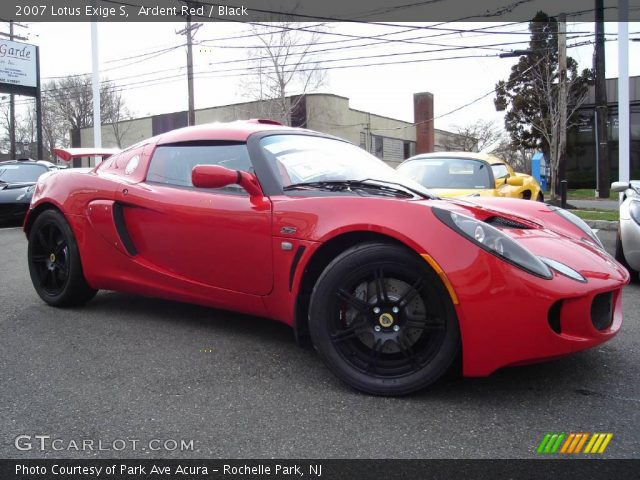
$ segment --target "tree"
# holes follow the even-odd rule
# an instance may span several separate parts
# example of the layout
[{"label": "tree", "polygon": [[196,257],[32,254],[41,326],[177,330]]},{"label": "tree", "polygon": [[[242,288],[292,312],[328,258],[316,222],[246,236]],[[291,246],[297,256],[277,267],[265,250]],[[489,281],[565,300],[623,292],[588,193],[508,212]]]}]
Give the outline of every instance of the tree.
[{"label": "tree", "polygon": [[125,120],[130,120],[132,117],[130,112],[126,106],[121,92],[112,88],[109,93],[102,96],[101,115],[106,127],[111,129],[118,148],[123,148],[124,138],[132,125]]},{"label": "tree", "polygon": [[503,132],[495,146],[491,149],[490,153],[502,158],[514,168],[514,170],[521,172],[531,172],[531,160],[535,152],[534,149],[529,148],[514,144],[509,135]]},{"label": "tree", "polygon": [[[551,197],[557,199],[558,186],[559,142],[560,120],[558,77],[558,25],[555,19],[542,12],[538,12],[529,25],[531,36],[528,53],[520,57],[518,63],[513,66],[508,80],[498,82],[496,89],[495,107],[499,111],[507,111],[505,118],[505,127],[511,138],[513,145],[518,148],[542,150],[550,163],[551,171]],[[586,98],[588,86],[592,81],[592,71],[586,68],[579,74],[577,62],[568,56],[567,64],[567,128],[574,126],[577,119],[575,113]]]},{"label": "tree", "polygon": [[250,66],[255,72],[242,85],[243,90],[259,102],[257,109],[260,116],[277,120],[286,125],[291,125],[293,113],[306,94],[317,89],[324,83],[325,75],[311,48],[318,41],[319,33],[303,32],[304,24],[286,21],[288,17],[284,16],[279,21],[264,25],[252,25],[252,30],[261,47],[249,51],[248,58]]},{"label": "tree", "polygon": [[0,97],[0,149],[4,152],[10,151],[10,108],[8,99],[8,95],[7,97]]},{"label": "tree", "polygon": [[482,152],[490,150],[500,140],[502,133],[501,129],[497,126],[495,121],[477,120],[479,121],[462,126],[454,126],[453,130],[457,135],[446,142],[445,146],[447,150],[453,150],[473,152],[476,151]]},{"label": "tree", "polygon": [[[71,76],[49,82],[44,89],[51,105],[51,108],[55,109],[55,118],[64,125],[67,131],[78,132],[83,128],[93,127],[93,97],[91,77],[87,76]],[[101,110],[101,123],[111,125],[117,145],[121,148],[126,129],[121,122],[132,117],[126,106],[121,93],[117,88],[113,81],[105,80],[101,82],[100,94]]]}]

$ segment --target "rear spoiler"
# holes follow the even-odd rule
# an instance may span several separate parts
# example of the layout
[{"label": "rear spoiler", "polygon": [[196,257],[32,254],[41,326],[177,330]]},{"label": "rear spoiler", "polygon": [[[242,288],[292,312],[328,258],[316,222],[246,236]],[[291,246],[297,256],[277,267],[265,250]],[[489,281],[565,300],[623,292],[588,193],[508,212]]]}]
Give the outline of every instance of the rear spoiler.
[{"label": "rear spoiler", "polygon": [[107,158],[119,152],[119,149],[111,148],[56,148],[52,150],[54,155],[67,162],[68,162],[75,158],[86,157],[92,157],[99,156],[97,157]]}]

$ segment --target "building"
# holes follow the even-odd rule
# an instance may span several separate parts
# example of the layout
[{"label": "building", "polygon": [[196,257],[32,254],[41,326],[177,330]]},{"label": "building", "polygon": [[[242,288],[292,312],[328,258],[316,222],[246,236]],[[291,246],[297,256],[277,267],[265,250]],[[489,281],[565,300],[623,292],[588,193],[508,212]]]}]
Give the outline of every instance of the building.
[{"label": "building", "polygon": [[[579,109],[577,113],[577,126],[569,129],[567,140],[567,177],[569,184],[569,188],[595,188],[597,171],[596,153],[597,141],[595,126],[595,90],[591,86],[586,101]],[[632,179],[640,179],[640,75],[629,78],[630,92],[630,173]],[[613,182],[618,179],[619,150],[618,145],[618,78],[606,79],[606,84],[608,108],[608,147],[610,163],[612,168],[610,177]]]},{"label": "building", "polygon": [[[302,127],[337,136],[360,146],[394,167],[405,159],[418,153],[446,150],[446,145],[451,145],[459,135],[447,131],[435,129],[433,125],[433,95],[429,93],[414,94],[414,108],[415,124],[350,108],[348,98],[331,94],[311,94],[289,97],[288,101],[292,104],[291,125]],[[107,147],[128,146],[144,139],[187,125],[187,111],[156,115],[124,121],[114,125],[107,124],[102,126],[102,146]],[[267,102],[256,101],[195,110],[195,124],[214,122],[227,122],[244,119],[275,117],[267,112]],[[78,132],[72,132],[72,146],[93,147],[93,128],[86,128]],[[88,166],[89,159],[84,159],[73,166]]]}]

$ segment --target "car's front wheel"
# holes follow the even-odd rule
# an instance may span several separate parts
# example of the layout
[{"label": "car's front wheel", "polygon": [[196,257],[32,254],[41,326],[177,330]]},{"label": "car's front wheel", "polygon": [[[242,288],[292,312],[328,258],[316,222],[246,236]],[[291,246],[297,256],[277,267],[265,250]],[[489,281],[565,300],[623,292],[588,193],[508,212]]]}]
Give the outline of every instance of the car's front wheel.
[{"label": "car's front wheel", "polygon": [[356,389],[378,395],[401,395],[419,390],[434,382],[446,372],[460,350],[460,337],[456,314],[450,296],[439,278],[429,265],[413,252],[399,245],[382,243],[366,243],[351,248],[340,255],[329,264],[318,280],[312,294],[309,318],[310,333],[315,347],[329,368],[341,379]]},{"label": "car's front wheel", "polygon": [[633,269],[628,263],[624,255],[623,244],[622,244],[620,227],[618,227],[616,238],[615,249],[615,259],[625,267],[629,271],[631,282],[636,283],[640,282],[640,276],[638,271]]},{"label": "car's front wheel", "polygon": [[30,231],[28,249],[28,262],[31,279],[37,293],[47,304],[60,307],[81,305],[89,301],[96,295],[97,291],[89,286],[84,277],[77,244],[73,232],[63,215],[59,211],[51,209],[43,212],[35,219]]}]

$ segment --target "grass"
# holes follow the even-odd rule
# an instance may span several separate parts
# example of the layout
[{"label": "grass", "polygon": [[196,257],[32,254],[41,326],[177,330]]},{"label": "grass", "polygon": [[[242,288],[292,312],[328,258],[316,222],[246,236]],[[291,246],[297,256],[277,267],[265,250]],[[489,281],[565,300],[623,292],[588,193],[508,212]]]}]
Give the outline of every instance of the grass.
[{"label": "grass", "polygon": [[[595,189],[571,189],[567,191],[567,196],[568,200],[601,200],[595,197]],[[619,197],[617,192],[610,191],[609,199],[615,200]]]},{"label": "grass", "polygon": [[[567,191],[567,200],[606,200],[595,197],[595,189],[571,189]],[[618,193],[611,191],[608,199],[613,200],[618,200]],[[550,197],[550,191],[543,192],[545,199]]]},{"label": "grass", "polygon": [[619,221],[619,210],[611,211],[601,211],[589,209],[582,209],[580,210],[571,210],[572,213],[585,220],[598,220]]}]

